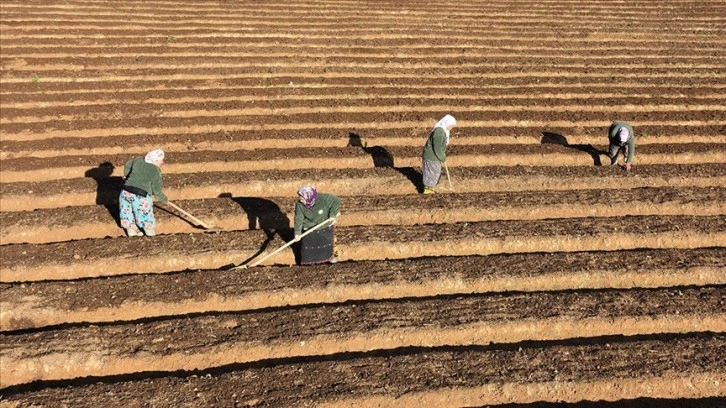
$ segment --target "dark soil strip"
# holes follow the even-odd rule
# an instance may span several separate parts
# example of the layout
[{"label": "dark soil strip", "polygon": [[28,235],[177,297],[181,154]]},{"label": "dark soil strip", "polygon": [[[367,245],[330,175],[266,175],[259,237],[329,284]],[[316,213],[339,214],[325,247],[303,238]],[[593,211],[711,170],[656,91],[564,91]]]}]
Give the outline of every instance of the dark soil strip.
[{"label": "dark soil strip", "polygon": [[[432,107],[419,111],[378,111],[372,108],[371,112],[357,113],[338,112],[330,113],[309,113],[278,115],[271,112],[267,114],[235,115],[226,116],[221,112],[219,116],[187,117],[174,117],[168,118],[156,115],[132,120],[132,126],[144,128],[165,128],[217,126],[222,123],[226,126],[248,127],[252,124],[264,124],[268,126],[288,126],[292,123],[323,124],[318,127],[324,128],[326,123],[362,123],[414,121],[425,123],[436,117],[442,116],[442,107]],[[600,121],[605,125],[611,121],[612,113],[604,111],[600,112],[579,111],[573,112],[543,112],[539,111],[519,112],[502,111],[493,109],[477,111],[471,120],[486,121],[528,121],[545,122],[549,121],[584,122]],[[38,133],[49,131],[75,131],[84,130],[91,131],[101,129],[130,127],[130,118],[104,117],[99,119],[63,120],[51,120],[39,123],[9,123],[2,125],[7,134]],[[681,111],[677,113],[665,111],[631,112],[628,117],[630,122],[668,122],[673,120],[706,122],[714,120],[723,116],[723,111],[719,109],[705,109],[694,111]],[[445,110],[456,112],[457,106],[450,106]],[[463,105],[465,107],[469,105],[467,100]]]},{"label": "dark soil strip", "polygon": [[103,308],[119,307],[130,303],[154,301],[172,303],[187,301],[203,301],[211,296],[230,298],[264,292],[302,290],[344,286],[407,283],[423,284],[447,277],[462,279],[464,283],[484,279],[498,280],[534,278],[558,273],[598,271],[609,270],[615,277],[623,273],[654,270],[675,271],[701,267],[726,268],[726,255],[722,248],[688,250],[678,249],[618,251],[608,252],[538,253],[522,254],[348,262],[333,268],[327,265],[303,267],[274,267],[220,272],[208,271],[191,271],[167,274],[133,275],[60,282],[33,282],[21,284],[0,284],[0,297],[10,305],[32,298],[51,309],[72,310],[83,308],[91,311]]},{"label": "dark soil strip", "polygon": [[[457,181],[464,184],[469,180],[485,180],[543,177],[565,181],[569,179],[578,180],[585,178],[597,179],[601,185],[628,183],[629,177],[640,179],[660,179],[697,178],[706,179],[726,176],[726,166],[718,164],[670,165],[672,164],[636,166],[631,174],[626,174],[618,169],[598,167],[536,167],[530,166],[468,167],[458,167],[454,169]],[[168,190],[182,190],[193,187],[237,185],[263,180],[269,183],[285,180],[328,180],[351,180],[375,177],[383,179],[393,177],[397,178],[420,177],[419,169],[409,168],[375,167],[368,169],[310,169],[289,171],[279,170],[232,172],[218,172],[175,174],[164,175],[164,188]],[[44,182],[30,182],[4,183],[0,192],[0,198],[9,198],[15,196],[29,196],[28,205],[32,208],[32,197],[54,196],[60,194],[97,193],[97,203],[110,204],[117,200],[122,182],[120,177],[101,178],[97,181],[93,177],[97,174],[101,174],[106,169],[104,165],[88,168],[88,177]],[[290,195],[294,196],[295,191],[290,191]]]},{"label": "dark soil strip", "polygon": [[[185,172],[192,173],[205,162],[248,162],[301,159],[299,160],[334,159],[339,160],[340,168],[344,168],[346,160],[359,159],[370,159],[369,167],[394,167],[396,159],[420,159],[422,146],[408,147],[397,146],[387,147],[378,146],[374,147],[352,146],[335,148],[297,148],[291,149],[277,148],[233,151],[202,151],[169,153],[164,164],[180,164],[189,165]],[[506,145],[489,144],[485,145],[453,145],[446,151],[449,157],[469,155],[486,157],[500,155],[516,157],[525,156],[562,154],[571,156],[598,157],[605,155],[608,148],[607,143],[597,147],[590,145],[569,145],[562,135],[559,139],[542,144]],[[102,160],[109,167],[123,168],[126,161],[133,157],[130,153],[120,155],[109,155],[102,158],[91,156],[61,156],[49,158],[30,158],[8,159],[2,161],[3,171],[22,171],[71,167],[86,167],[90,170]],[[637,147],[637,156],[665,155],[669,156],[688,155],[697,156],[712,153],[720,154],[726,164],[726,143],[718,144],[694,143],[681,143],[677,144],[650,144]]]},{"label": "dark soil strip", "polygon": [[79,408],[122,407],[155,401],[157,407],[238,406],[306,406],[343,399],[385,396],[392,398],[412,393],[493,384],[532,384],[550,382],[564,386],[605,379],[620,380],[674,375],[688,376],[721,371],[726,350],[726,338],[721,334],[672,335],[631,338],[615,337],[595,338],[564,342],[527,342],[510,345],[428,348],[410,348],[362,353],[346,353],[323,357],[310,357],[267,361],[223,367],[195,372],[157,373],[34,384],[5,389],[5,401],[21,403],[25,406],[58,402]]},{"label": "dark soil strip", "polygon": [[[433,211],[453,212],[465,210],[476,210],[484,208],[490,211],[544,207],[558,207],[575,202],[584,209],[594,205],[604,205],[619,206],[637,202],[638,206],[686,205],[713,203],[726,203],[726,187],[688,188],[661,187],[628,189],[506,192],[478,193],[460,193],[453,197],[442,194],[421,198],[423,207],[411,208],[411,195],[373,196],[341,196],[341,207],[346,218],[387,211],[408,211],[412,213],[429,213]],[[281,231],[291,228],[296,198],[291,197],[234,197],[198,200],[175,201],[178,205],[193,214],[204,214],[204,218],[219,220],[246,216],[248,221],[235,226],[235,230],[257,229]],[[73,206],[32,211],[0,212],[0,223],[5,229],[0,236],[39,228],[67,228],[92,224],[114,223],[117,215],[108,213],[113,209],[99,205],[89,206]],[[169,212],[157,209],[155,216],[162,224],[178,217]],[[366,225],[377,224],[374,216]],[[351,221],[342,220],[349,226]]]},{"label": "dark soil strip", "polygon": [[[726,218],[722,216],[630,216],[615,224],[612,218],[585,218],[515,221],[462,222],[449,224],[404,226],[367,226],[336,228],[337,239],[341,247],[363,245],[368,248],[374,245],[393,246],[419,242],[438,243],[443,247],[455,245],[462,240],[509,242],[525,242],[530,239],[541,240],[546,238],[557,240],[566,237],[585,237],[608,236],[614,233],[639,233],[644,239],[666,233],[675,236],[696,238],[705,234],[723,234],[726,230]],[[264,242],[272,249],[281,246],[286,242],[275,236],[273,240],[262,230],[236,232],[224,232],[216,234],[177,234],[138,239],[118,238],[85,240],[37,245],[31,244],[3,245],[3,256],[0,264],[3,270],[17,272],[48,266],[67,266],[69,272],[80,267],[79,263],[85,264],[87,268],[100,262],[113,264],[113,259],[135,260],[163,258],[168,260],[185,259],[198,255],[233,253],[257,253]],[[701,246],[719,245],[715,242],[705,243]],[[163,269],[170,267],[159,265]]]}]

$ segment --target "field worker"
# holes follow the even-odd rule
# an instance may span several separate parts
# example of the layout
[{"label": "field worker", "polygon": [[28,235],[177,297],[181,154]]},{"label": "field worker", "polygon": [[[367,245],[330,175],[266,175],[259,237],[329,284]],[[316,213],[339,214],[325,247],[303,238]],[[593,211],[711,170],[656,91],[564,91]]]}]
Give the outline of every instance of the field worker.
[{"label": "field worker", "polygon": [[[318,193],[314,186],[304,186],[297,191],[299,199],[296,203],[294,221],[295,242],[300,241],[303,233],[331,218],[337,218],[340,214],[340,201],[337,196],[330,194]],[[300,256],[300,264],[307,265],[325,263],[336,263],[339,252],[335,241],[333,220],[310,233],[302,237]]]},{"label": "field worker", "polygon": [[137,157],[126,162],[124,172],[125,183],[119,195],[120,218],[121,226],[125,229],[128,236],[155,236],[156,223],[153,210],[153,197],[162,202],[167,202],[168,199],[162,190],[162,177],[160,168],[164,162],[165,154],[162,149],[149,151],[144,157]]},{"label": "field worker", "polygon": [[449,143],[451,129],[456,126],[457,122],[455,118],[451,115],[447,114],[440,120],[436,124],[431,131],[423,150],[422,161],[422,168],[424,189],[422,194],[430,194],[435,193],[434,189],[437,185],[441,176],[442,165],[446,160],[446,150]]},{"label": "field worker", "polygon": [[609,141],[609,152],[608,154],[611,159],[611,166],[618,164],[618,154],[622,151],[623,155],[625,158],[625,169],[630,172],[635,152],[636,139],[633,129],[627,122],[615,121],[610,126],[608,135]]}]

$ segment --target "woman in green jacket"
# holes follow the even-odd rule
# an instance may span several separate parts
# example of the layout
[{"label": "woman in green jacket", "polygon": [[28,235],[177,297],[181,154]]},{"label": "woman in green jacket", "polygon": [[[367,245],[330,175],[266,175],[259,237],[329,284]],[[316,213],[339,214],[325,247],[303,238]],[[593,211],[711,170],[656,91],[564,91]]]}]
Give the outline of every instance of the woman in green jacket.
[{"label": "woman in green jacket", "polygon": [[119,196],[120,224],[125,229],[128,236],[155,236],[156,222],[153,210],[153,197],[162,202],[169,202],[162,188],[162,177],[160,168],[163,163],[165,155],[163,150],[158,149],[149,152],[143,157],[136,157],[126,162],[124,171],[125,181]]},{"label": "woman in green jacket", "polygon": [[449,143],[451,129],[456,126],[457,122],[455,118],[451,115],[447,114],[440,120],[436,124],[431,131],[423,150],[422,159],[422,171],[424,188],[423,193],[428,194],[436,193],[434,189],[438,183],[441,176],[442,163],[446,162],[446,150]]},{"label": "woman in green jacket", "polygon": [[609,155],[611,159],[611,165],[616,165],[618,162],[618,156],[621,151],[625,159],[625,167],[626,171],[630,171],[631,169],[635,151],[636,141],[635,135],[632,126],[626,122],[616,121],[610,125],[608,134],[609,144]]},{"label": "woman in green jacket", "polygon": [[[340,201],[337,196],[330,194],[318,193],[314,186],[304,186],[297,191],[299,199],[296,203],[294,222],[295,241],[301,241],[300,261],[301,265],[307,265],[323,263],[336,263],[339,255],[335,240],[333,225],[340,214]],[[324,225],[303,237],[305,231],[324,223]]]}]

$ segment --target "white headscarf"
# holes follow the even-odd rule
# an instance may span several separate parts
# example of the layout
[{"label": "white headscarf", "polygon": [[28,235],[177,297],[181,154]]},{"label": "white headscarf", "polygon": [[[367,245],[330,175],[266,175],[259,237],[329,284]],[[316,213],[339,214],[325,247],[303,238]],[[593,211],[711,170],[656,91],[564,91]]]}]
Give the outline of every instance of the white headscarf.
[{"label": "white headscarf", "polygon": [[446,138],[446,143],[448,146],[450,137],[450,132],[449,128],[457,125],[457,121],[452,115],[448,114],[441,118],[432,129],[432,131],[438,127],[442,128],[445,132]]},{"label": "white headscarf", "polygon": [[625,143],[628,141],[629,137],[629,132],[627,128],[623,127],[621,127],[618,133],[618,137],[621,143]]},{"label": "white headscarf", "polygon": [[163,162],[165,155],[164,151],[161,149],[157,149],[151,151],[147,153],[144,159],[147,163],[153,164],[158,166]]}]

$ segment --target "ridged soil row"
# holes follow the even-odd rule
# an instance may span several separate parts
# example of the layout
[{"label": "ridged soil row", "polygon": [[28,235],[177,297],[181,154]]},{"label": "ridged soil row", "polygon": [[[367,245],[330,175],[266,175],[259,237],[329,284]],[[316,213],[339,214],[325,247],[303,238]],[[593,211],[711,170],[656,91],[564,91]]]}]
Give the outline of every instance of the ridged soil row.
[{"label": "ridged soil row", "polygon": [[71,121],[76,122],[89,119],[113,119],[123,116],[141,121],[147,118],[162,116],[169,118],[273,115],[282,116],[318,113],[354,113],[416,112],[437,111],[448,106],[464,117],[478,117],[488,120],[488,111],[516,113],[526,118],[537,112],[545,112],[557,121],[556,112],[610,112],[616,103],[629,112],[659,112],[724,111],[723,97],[677,100],[670,98],[650,97],[645,104],[642,97],[627,97],[595,99],[583,98],[525,100],[512,98],[490,99],[448,97],[431,98],[427,96],[413,99],[402,95],[391,100],[374,98],[344,100],[323,98],[314,100],[296,98],[257,100],[241,100],[223,101],[205,100],[197,103],[193,102],[167,104],[161,101],[151,104],[114,104],[50,106],[36,107],[32,110],[12,108],[5,108],[0,124],[42,124],[53,121]]},{"label": "ridged soil row", "polygon": [[[257,130],[253,131],[242,130],[205,132],[194,134],[177,133],[122,135],[110,135],[91,139],[84,131],[72,136],[61,136],[50,141],[41,137],[22,141],[3,141],[0,153],[0,160],[51,158],[65,156],[94,156],[99,165],[106,157],[140,155],[162,146],[168,152],[172,154],[211,151],[228,153],[276,148],[316,149],[339,149],[345,147],[361,147],[378,150],[382,148],[422,146],[434,118],[426,123],[419,123],[419,127],[374,128],[352,126],[346,129]],[[575,149],[587,149],[589,144],[602,150],[606,148],[607,140],[605,135],[607,123],[603,122],[598,126],[581,126],[574,124],[528,124],[514,127],[504,122],[501,126],[461,128],[456,130],[451,147],[494,144],[499,145],[539,145],[545,143],[565,145]],[[726,129],[726,125],[658,125],[651,123],[638,128],[638,134],[647,134],[638,140],[638,146],[665,144],[724,144],[726,140],[723,133]]]},{"label": "ridged soil row", "polygon": [[[42,75],[53,80],[64,78],[94,78],[105,72],[109,72],[123,76],[132,76],[136,74],[157,75],[168,75],[171,70],[178,70],[189,76],[206,71],[236,68],[238,74],[250,73],[299,74],[308,74],[317,72],[334,73],[360,72],[366,74],[373,74],[382,70],[389,71],[395,76],[401,75],[407,72],[419,72],[426,74],[433,72],[440,72],[444,75],[448,72],[477,72],[494,77],[519,72],[525,69],[539,75],[581,74],[587,76],[602,75],[613,67],[609,64],[561,62],[550,60],[547,68],[541,67],[542,61],[532,61],[526,58],[519,60],[515,58],[489,62],[478,62],[484,57],[450,58],[438,62],[433,58],[423,61],[402,59],[398,61],[392,61],[388,58],[380,58],[380,62],[368,57],[366,62],[353,62],[350,56],[335,58],[326,58],[325,63],[311,58],[289,58],[283,63],[275,61],[267,62],[262,61],[246,62],[234,57],[216,58],[215,63],[209,63],[207,58],[186,58],[187,63],[180,64],[177,58],[155,58],[149,62],[133,64],[111,61],[98,63],[96,59],[89,61],[78,61],[78,65],[68,67],[64,77],[58,63],[43,62],[28,68],[14,69],[13,73]],[[693,71],[695,76],[720,78],[720,66],[717,61],[688,62],[670,61],[665,57],[662,61],[650,61],[646,64],[621,62],[617,69],[619,74],[627,76],[640,74],[646,70],[652,70],[656,75],[679,76],[686,76],[688,71]],[[4,81],[10,83],[18,82],[18,78],[8,77]]]},{"label": "ridged soil row", "polygon": [[74,387],[51,387],[38,390],[32,386],[7,388],[5,403],[25,406],[59,400],[75,407],[124,406],[140,395],[158,402],[159,407],[196,407],[222,401],[239,406],[289,406],[299,404],[333,407],[481,406],[492,404],[548,402],[612,401],[635,399],[667,404],[658,407],[682,407],[684,402],[718,403],[726,377],[720,367],[721,361],[715,357],[726,352],[725,340],[721,334],[697,334],[692,336],[623,338],[601,338],[586,342],[541,342],[481,347],[463,347],[404,349],[393,352],[340,354],[318,359],[290,359],[232,366],[222,370],[201,371],[198,375],[119,378],[113,383],[94,381],[77,382]]},{"label": "ridged soil row", "polygon": [[46,281],[0,285],[0,327],[6,332],[72,324],[105,323],[223,312],[238,312],[290,306],[321,305],[346,302],[494,293],[676,287],[726,285],[726,256],[720,248],[678,249],[509,254],[347,262],[334,267],[326,265],[303,267],[261,267],[220,272],[206,270],[164,274],[141,274],[72,281]]},{"label": "ridged soil row", "polygon": [[[518,64],[529,70],[540,70],[539,63],[549,62],[552,67],[563,69],[581,69],[586,68],[599,69],[610,67],[610,59],[590,50],[591,55],[574,56],[562,54],[518,55],[499,52],[495,53],[473,49],[468,52],[443,52],[433,49],[417,53],[400,53],[393,57],[389,54],[371,52],[367,50],[355,50],[351,53],[315,51],[311,53],[299,54],[306,47],[315,47],[311,44],[285,53],[276,48],[264,53],[255,53],[231,50],[226,54],[217,50],[218,45],[209,44],[205,50],[189,52],[171,52],[167,49],[157,54],[149,51],[154,47],[140,48],[138,54],[120,52],[97,53],[98,49],[74,47],[73,52],[81,54],[67,66],[69,71],[87,70],[91,72],[109,69],[121,71],[143,71],[149,69],[165,69],[179,67],[179,58],[185,57],[184,70],[196,68],[226,69],[236,61],[239,68],[277,69],[282,68],[291,69],[303,67],[313,71],[327,65],[330,69],[361,69],[373,67],[384,69],[405,66],[414,70],[429,68],[451,68],[458,63],[461,69],[487,69],[490,73],[505,72],[500,70],[510,68]],[[624,71],[649,67],[655,70],[689,68],[699,70],[719,68],[720,59],[714,55],[703,55],[689,49],[691,55],[647,55],[645,59],[631,56],[618,58],[618,68]],[[55,76],[61,61],[66,62],[72,55],[65,53],[58,53],[57,49],[45,50],[31,48],[26,50],[18,49],[14,51],[24,51],[22,64],[11,64],[14,73],[33,72],[42,75]]]},{"label": "ridged soil row", "polygon": [[[726,185],[726,167],[719,163],[686,165],[636,165],[629,174],[617,166],[595,167],[540,167],[518,166],[474,167],[449,167],[453,189],[458,193],[588,190],[597,189],[611,190],[615,189],[651,187],[717,187]],[[413,200],[421,182],[420,169],[412,167],[377,167],[366,169],[308,169],[289,171],[270,170],[266,171],[216,172],[173,174],[164,175],[164,188],[170,200],[203,199],[213,197],[248,197],[293,196],[302,185],[313,184],[321,191],[327,191],[342,196],[364,195],[383,196],[411,194]],[[36,209],[98,204],[112,205],[117,201],[122,182],[121,177],[103,177],[104,167],[88,169],[88,177],[40,182],[3,183],[0,192],[2,211],[28,211]],[[443,177],[439,185],[439,192],[447,192],[449,182]]]},{"label": "ridged soil row", "polygon": [[[88,132],[100,130],[94,137],[105,137],[132,133],[136,135],[154,132],[161,135],[172,133],[195,133],[189,130],[197,128],[199,132],[245,130],[326,129],[330,131],[345,129],[373,127],[380,123],[390,129],[421,127],[422,121],[439,116],[444,112],[458,112],[462,120],[468,120],[461,126],[515,126],[520,123],[532,126],[539,122],[543,128],[555,126],[571,126],[573,122],[580,122],[588,126],[608,126],[612,115],[620,115],[612,108],[590,111],[586,109],[575,111],[531,111],[526,112],[504,111],[483,107],[438,105],[419,107],[401,106],[395,109],[364,108],[364,112],[338,112],[325,108],[316,108],[307,113],[277,112],[273,109],[265,109],[258,113],[254,112],[244,115],[223,111],[213,112],[211,116],[194,116],[168,117],[163,113],[137,119],[130,116],[108,116],[96,119],[86,118],[75,121],[56,119],[38,123],[7,123],[3,125],[7,140],[29,140],[47,138],[92,136]],[[629,120],[642,126],[661,124],[668,126],[714,126],[723,125],[723,110],[722,105],[708,109],[686,110],[682,109],[677,112],[659,110],[645,111],[634,109],[628,116]],[[129,127],[130,123],[141,124],[135,128]]]},{"label": "ridged soil row", "polygon": [[[89,21],[64,21],[60,18],[54,18],[48,23],[28,21],[16,21],[4,26],[12,31],[4,36],[9,39],[26,38],[39,38],[46,39],[69,38],[68,31],[71,27],[77,31],[76,39],[91,38],[102,33],[106,39],[130,38],[136,40],[167,35],[167,41],[188,37],[197,39],[211,36],[232,37],[247,41],[263,38],[269,41],[303,37],[309,40],[330,39],[338,43],[348,41],[377,39],[386,41],[407,39],[436,40],[443,37],[459,41],[464,41],[485,38],[489,40],[530,40],[537,35],[544,41],[576,42],[580,44],[598,40],[620,42],[627,44],[626,48],[634,48],[638,39],[646,44],[665,43],[662,39],[652,34],[663,34],[667,31],[659,26],[662,21],[637,21],[642,25],[639,30],[632,30],[629,37],[609,29],[612,25],[622,21],[622,16],[613,17],[609,14],[592,18],[581,13],[571,18],[568,26],[559,33],[560,23],[566,19],[558,14],[556,21],[553,17],[516,19],[495,17],[490,15],[469,15],[456,17],[457,21],[449,25],[432,27],[429,15],[420,20],[380,14],[367,20],[358,13],[347,16],[329,17],[314,13],[283,19],[273,17],[274,21],[263,25],[254,23],[261,21],[260,14],[253,15],[251,26],[240,26],[239,19],[251,18],[235,12],[228,23],[218,23],[220,17],[210,16],[194,21],[178,21],[174,23],[160,23],[150,28],[151,19],[144,18],[136,23],[118,25],[117,21],[92,23],[92,16],[81,16]],[[692,18],[679,27],[674,26],[667,32],[673,35],[674,42],[693,41],[706,37],[718,38],[719,32],[710,21],[701,21],[697,18]],[[303,21],[307,17],[319,24],[315,25],[305,23],[295,26],[295,22]],[[693,33],[696,25],[700,28],[701,34]],[[480,25],[484,19],[490,22],[489,26]],[[347,26],[341,27],[346,20],[351,20]],[[134,15],[126,15],[127,19],[135,19]],[[372,22],[364,26],[361,20]],[[586,36],[576,36],[587,30]],[[558,37],[557,34],[571,35]],[[180,20],[175,14],[173,19]]]},{"label": "ridged soil row", "polygon": [[[406,226],[357,226],[336,228],[336,237],[344,252],[340,259],[371,260],[397,259],[426,256],[481,255],[502,253],[565,252],[646,248],[690,248],[726,246],[726,218],[722,216],[635,216],[624,218],[576,218],[543,220],[471,222]],[[240,264],[259,255],[266,247],[275,248],[284,245],[279,236],[271,237],[263,230],[226,232],[215,234],[183,234],[158,236],[151,239],[108,238],[45,244],[21,244],[4,246],[0,269],[1,281],[8,282],[72,279],[140,273],[165,273],[189,269],[216,269]],[[294,264],[294,253],[284,251],[266,263]]]},{"label": "ridged soil row", "polygon": [[[416,197],[410,195],[372,196],[340,196],[344,216],[338,219],[338,227],[361,225],[406,225],[505,220],[530,220],[554,218],[601,217],[624,215],[726,215],[726,187],[661,187],[657,188],[515,192],[460,193],[455,196],[444,194]],[[0,244],[60,242],[81,239],[121,236],[125,233],[117,224],[117,204],[88,206],[75,205],[67,207],[29,211],[0,212],[0,222],[3,226],[0,236]],[[288,235],[294,218],[295,197],[235,197],[199,200],[179,200],[174,202],[189,213],[198,215],[206,223],[221,227],[227,231],[257,229]],[[200,233],[206,231],[194,222],[170,208],[161,205],[155,214],[158,223],[157,234]],[[416,200],[420,205],[412,207],[412,200]]]},{"label": "ridged soil row", "polygon": [[[303,37],[309,40],[331,39],[338,43],[347,41],[373,39],[385,40],[418,39],[434,40],[443,37],[462,41],[483,38],[490,40],[531,40],[538,37],[545,41],[576,42],[580,44],[597,40],[622,42],[634,49],[637,39],[646,44],[665,43],[661,36],[652,35],[665,33],[662,17],[654,20],[638,17],[639,26],[631,31],[629,36],[607,29],[624,20],[622,15],[614,16],[610,13],[598,16],[592,16],[579,12],[570,16],[560,14],[543,16],[496,16],[479,12],[460,13],[442,12],[442,8],[434,10],[444,19],[452,19],[449,24],[432,26],[429,15],[418,16],[377,13],[373,16],[366,16],[366,12],[360,8],[349,13],[340,13],[335,17],[313,12],[304,12],[297,16],[281,16],[265,12],[252,15],[235,10],[223,16],[201,13],[197,19],[186,19],[180,15],[161,16],[162,22],[148,16],[140,16],[114,9],[114,21],[94,21],[93,10],[85,14],[78,13],[76,19],[71,16],[48,16],[42,19],[4,17],[4,28],[10,31],[4,36],[9,39],[26,38],[67,38],[82,39],[101,34],[107,39],[132,38],[137,40],[165,34],[173,37],[168,42],[181,38],[202,38],[210,36],[235,37],[248,41],[261,38],[269,40]],[[679,27],[673,19],[665,20],[671,23],[668,31],[676,42],[706,37],[718,38],[719,30],[714,27],[710,18],[700,19],[697,15],[677,20],[683,23]],[[240,19],[250,20],[249,26],[240,26]],[[69,37],[68,29],[75,29],[77,37]],[[482,25],[482,21],[488,21],[490,25]],[[694,32],[696,26],[700,33]]]},{"label": "ridged soil row", "polygon": [[[368,169],[376,167],[420,167],[422,147],[377,146],[371,147],[315,148],[276,149],[272,147],[264,150],[229,152],[203,151],[169,154],[163,167],[164,174],[176,174],[214,172],[273,171],[278,169],[301,170],[313,167],[317,169]],[[610,164],[606,146],[578,145],[571,146],[561,139],[541,145],[497,145],[493,144],[453,146],[447,149],[447,166],[483,167],[492,166],[586,166]],[[62,156],[50,158],[24,158],[3,160],[2,183],[23,182],[36,182],[78,178],[107,170],[106,177],[123,177],[125,162],[134,156],[128,154],[100,156]],[[712,144],[690,143],[679,145],[673,142],[662,145],[654,144],[642,146],[637,149],[637,165],[663,164],[682,165],[712,163],[726,163],[726,139],[724,143]]]},{"label": "ridged soil row", "polygon": [[[382,4],[374,10],[343,3],[319,5],[305,3],[275,4],[268,6],[228,7],[224,11],[218,7],[209,7],[208,3],[170,5],[165,2],[161,8],[158,1],[141,4],[128,4],[124,7],[110,8],[102,4],[94,5],[80,5],[84,10],[70,9],[53,4],[42,7],[35,5],[30,8],[10,3],[4,11],[7,22],[15,23],[26,22],[21,27],[36,28],[31,24],[37,21],[39,28],[44,21],[65,22],[85,22],[89,25],[100,22],[108,29],[110,23],[128,23],[129,20],[120,19],[113,11],[166,26],[194,27],[195,23],[212,23],[211,28],[231,26],[236,19],[245,17],[250,19],[250,26],[259,29],[269,24],[265,18],[277,23],[291,22],[290,27],[295,28],[302,26],[311,31],[317,26],[327,28],[340,19],[362,26],[360,18],[356,20],[356,16],[371,18],[371,26],[377,26],[392,22],[410,21],[412,29],[419,27],[430,29],[429,18],[432,11],[437,11],[448,18],[455,17],[444,29],[458,26],[470,27],[472,22],[488,17],[492,23],[490,27],[472,26],[476,30],[505,27],[509,24],[532,26],[533,20],[539,22],[546,21],[543,16],[548,16],[551,22],[554,11],[563,20],[577,22],[581,24],[597,22],[608,25],[616,18],[608,13],[611,8],[587,2],[578,2],[578,9],[559,4],[546,4],[539,2],[523,2],[519,4],[522,8],[513,9],[509,4],[492,3],[463,6],[443,3],[437,8],[426,2],[408,1],[404,8],[398,3]],[[636,18],[644,23],[633,30],[650,28],[650,22],[657,22],[659,28],[666,17],[653,11],[663,11],[663,5],[649,4],[638,8],[626,5],[619,7],[621,18]],[[709,22],[714,10],[708,6],[691,3],[684,7],[665,2],[668,11],[687,12],[690,22]],[[608,18],[601,20],[594,18],[596,13],[606,14]],[[680,23],[685,27],[685,18],[674,22],[674,28]],[[339,26],[338,30],[344,31],[349,25]],[[587,16],[581,21],[578,17]],[[133,30],[139,27],[129,26]]]},{"label": "ridged soil row", "polygon": [[[39,116],[61,109],[81,107],[97,111],[117,109],[134,102],[139,110],[146,106],[170,108],[186,104],[210,104],[244,102],[252,106],[271,100],[289,103],[310,103],[324,101],[362,103],[373,100],[380,104],[401,101],[418,101],[428,99],[443,101],[452,98],[450,93],[431,93],[422,88],[407,87],[395,88],[374,88],[350,85],[350,87],[336,87],[312,89],[306,94],[301,94],[298,89],[280,88],[265,89],[252,87],[220,88],[205,87],[203,95],[189,96],[189,89],[184,91],[173,89],[159,90],[129,89],[121,93],[115,93],[112,89],[102,90],[73,90],[54,91],[35,88],[35,92],[22,94],[12,91],[2,92],[4,109],[14,114],[6,114],[4,118],[12,117],[29,116],[29,112]],[[590,92],[584,93],[580,84],[577,89],[552,89],[550,93],[544,85],[539,88],[538,101],[567,104],[574,100],[601,105],[614,98],[629,104],[640,103],[644,98],[653,103],[653,89],[631,89],[627,92],[605,88],[587,87]],[[500,87],[495,94],[483,94],[470,89],[468,95],[464,90],[453,87],[457,101],[466,100],[475,101],[480,104],[500,104],[505,101],[514,106],[532,104],[533,97],[522,92],[531,92],[533,88]],[[722,95],[714,93],[714,89],[687,89],[688,95],[681,93],[685,90],[674,87],[670,89],[662,89],[658,97],[660,105],[694,102],[702,104],[723,101]],[[245,95],[243,100],[239,95],[242,91]],[[68,101],[68,96],[73,96],[74,100]],[[105,91],[114,95],[104,95]]]},{"label": "ridged soil row", "polygon": [[267,360],[419,347],[463,346],[543,341],[566,340],[587,332],[590,337],[624,335],[629,336],[724,331],[726,317],[721,300],[726,294],[724,286],[693,289],[615,290],[567,293],[548,292],[420,299],[351,302],[343,304],[276,309],[254,312],[172,318],[161,321],[69,328],[0,336],[4,344],[0,359],[5,370],[0,388],[36,381],[70,380],[79,377],[117,376],[147,371],[164,372],[190,371]]}]

